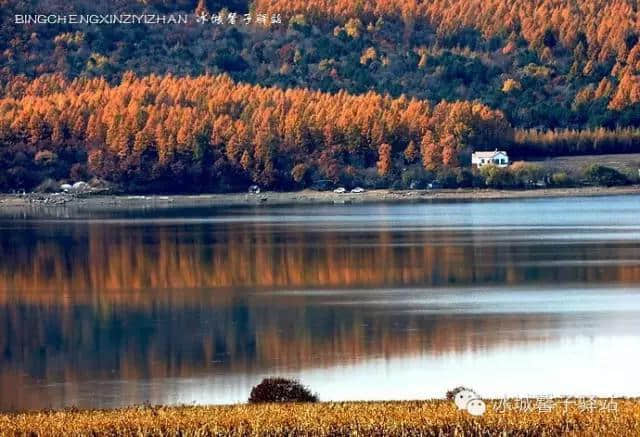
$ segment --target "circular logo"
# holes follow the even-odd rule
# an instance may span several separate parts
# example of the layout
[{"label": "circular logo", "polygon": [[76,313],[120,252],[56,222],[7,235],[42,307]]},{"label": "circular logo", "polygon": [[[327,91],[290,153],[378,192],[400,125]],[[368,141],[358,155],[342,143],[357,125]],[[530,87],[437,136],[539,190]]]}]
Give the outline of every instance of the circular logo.
[{"label": "circular logo", "polygon": [[470,414],[474,416],[482,416],[486,411],[486,405],[479,395],[472,390],[467,389],[463,389],[456,393],[453,400],[458,409],[465,410]]},{"label": "circular logo", "polygon": [[467,408],[467,404],[473,399],[477,399],[478,395],[472,391],[468,390],[462,390],[455,395],[454,401],[456,405],[459,409],[464,410]]},{"label": "circular logo", "polygon": [[480,399],[476,398],[477,399],[473,399],[468,402],[466,408],[469,413],[474,416],[482,416],[486,410],[486,406],[484,402]]}]

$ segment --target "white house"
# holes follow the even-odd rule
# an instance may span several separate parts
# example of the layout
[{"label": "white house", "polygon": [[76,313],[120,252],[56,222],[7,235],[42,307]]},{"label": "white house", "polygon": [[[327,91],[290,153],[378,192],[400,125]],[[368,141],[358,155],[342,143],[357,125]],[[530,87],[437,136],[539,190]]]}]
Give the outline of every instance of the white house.
[{"label": "white house", "polygon": [[473,152],[472,157],[472,165],[479,167],[487,165],[494,165],[500,167],[507,167],[509,164],[509,159],[508,154],[504,151],[498,151],[497,149],[494,151],[485,151]]}]

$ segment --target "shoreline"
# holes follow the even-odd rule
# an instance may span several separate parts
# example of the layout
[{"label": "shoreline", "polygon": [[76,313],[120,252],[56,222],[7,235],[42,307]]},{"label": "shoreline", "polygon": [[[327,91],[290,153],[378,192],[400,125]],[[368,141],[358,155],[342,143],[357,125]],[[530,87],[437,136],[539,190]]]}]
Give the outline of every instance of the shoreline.
[{"label": "shoreline", "polygon": [[183,195],[74,195],[58,193],[49,194],[39,193],[15,194],[0,194],[0,209],[11,208],[23,208],[36,206],[49,207],[76,207],[94,209],[162,208],[175,207],[220,207],[270,205],[317,205],[375,203],[414,203],[440,201],[473,201],[573,197],[586,197],[640,194],[640,185],[633,186],[609,187],[550,188],[521,190],[471,189],[405,190],[394,190],[386,189],[366,191],[362,193],[348,193],[338,194],[331,191],[320,191],[306,190],[294,192],[265,192],[258,194],[239,193]]}]

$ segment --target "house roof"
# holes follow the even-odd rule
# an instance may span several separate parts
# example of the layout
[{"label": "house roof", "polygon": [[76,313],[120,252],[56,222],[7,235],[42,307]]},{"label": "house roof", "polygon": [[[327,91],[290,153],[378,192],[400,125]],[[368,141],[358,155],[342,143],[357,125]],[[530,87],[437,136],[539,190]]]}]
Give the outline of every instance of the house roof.
[{"label": "house roof", "polygon": [[473,152],[473,156],[480,158],[490,159],[494,157],[499,154],[507,155],[506,151],[500,151],[496,150],[494,151],[485,151]]}]

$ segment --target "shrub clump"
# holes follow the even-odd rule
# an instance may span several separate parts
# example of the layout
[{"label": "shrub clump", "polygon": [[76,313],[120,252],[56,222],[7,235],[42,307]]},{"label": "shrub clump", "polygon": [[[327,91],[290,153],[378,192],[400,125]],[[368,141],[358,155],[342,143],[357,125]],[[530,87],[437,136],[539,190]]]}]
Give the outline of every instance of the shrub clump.
[{"label": "shrub clump", "polygon": [[318,402],[318,396],[310,391],[307,387],[303,386],[299,381],[283,378],[264,378],[261,383],[252,388],[249,399],[249,403],[287,402]]},{"label": "shrub clump", "polygon": [[549,182],[552,186],[557,187],[567,187],[576,185],[576,183],[567,173],[563,171],[555,172],[551,175]]},{"label": "shrub clump", "polygon": [[447,391],[446,395],[446,399],[450,401],[454,401],[455,398],[458,393],[464,391],[470,391],[475,393],[476,392],[472,389],[467,387],[461,386],[459,386]]},{"label": "shrub clump", "polygon": [[628,179],[621,173],[615,169],[595,164],[593,164],[586,167],[584,171],[585,177],[589,183],[604,186],[609,186],[624,185],[629,183]]},{"label": "shrub clump", "polygon": [[491,188],[503,189],[504,188],[512,188],[516,186],[516,181],[512,172],[510,172],[508,168],[504,168],[493,165],[486,165],[480,169],[480,174],[484,177],[486,185]]}]

